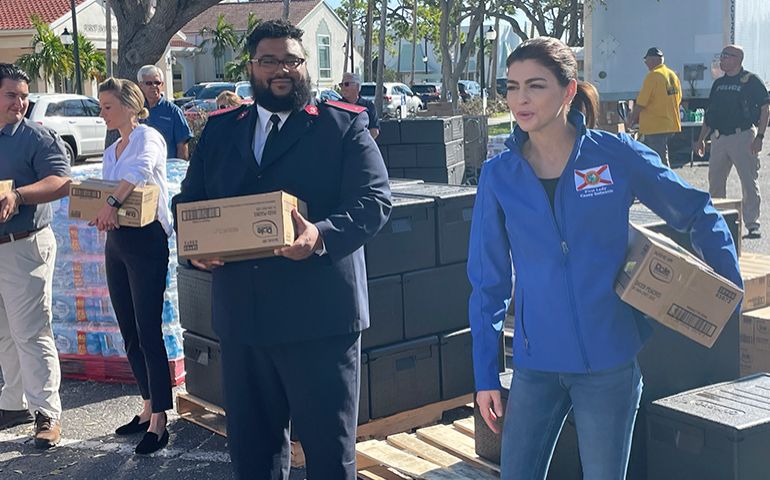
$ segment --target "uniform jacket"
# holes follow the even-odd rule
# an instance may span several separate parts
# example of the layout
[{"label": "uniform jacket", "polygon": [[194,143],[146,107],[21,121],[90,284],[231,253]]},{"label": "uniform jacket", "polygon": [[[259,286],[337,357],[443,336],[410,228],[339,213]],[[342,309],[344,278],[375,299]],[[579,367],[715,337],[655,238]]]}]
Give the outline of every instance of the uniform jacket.
[{"label": "uniform jacket", "polygon": [[366,127],[367,115],[323,104],[310,104],[303,110],[292,112],[258,165],[251,148],[258,114],[254,105],[244,106],[210,118],[197,145],[179,194],[173,198],[173,205],[184,202],[239,196],[284,190],[306,202],[309,220],[317,226],[323,238],[327,254],[296,261],[281,257],[227,263],[213,271],[212,300],[213,328],[221,338],[256,345],[269,345],[360,331],[369,325],[367,285],[363,246],[387,221],[391,207],[387,175],[381,155]]},{"label": "uniform jacket", "polygon": [[510,150],[487,161],[483,166],[472,221],[468,273],[473,289],[468,311],[473,335],[473,355],[477,390],[499,389],[497,362],[498,338],[511,296],[512,274],[515,270],[513,358],[516,366],[534,370],[584,373],[616,367],[634,359],[651,329],[641,315],[617,296],[613,286],[624,262],[628,241],[629,207],[637,198],[675,229],[689,232],[696,252],[721,275],[742,286],[733,239],[723,218],[712,206],[709,195],[690,186],[664,165],[653,151],[627,136],[585,129],[583,114],[572,110],[568,119],[579,131],[573,151],[560,178],[552,211],[545,189],[519,150],[528,136],[517,127],[506,143]]}]

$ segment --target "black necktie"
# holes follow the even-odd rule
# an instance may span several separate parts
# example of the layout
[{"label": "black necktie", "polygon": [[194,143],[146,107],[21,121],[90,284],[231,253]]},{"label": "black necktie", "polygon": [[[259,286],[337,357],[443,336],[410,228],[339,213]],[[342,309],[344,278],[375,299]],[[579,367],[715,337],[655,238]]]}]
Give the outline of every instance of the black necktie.
[{"label": "black necktie", "polygon": [[280,117],[276,114],[274,114],[269,118],[272,125],[271,129],[267,136],[263,150],[263,157],[265,152],[266,152],[272,142],[274,142],[279,132],[279,125],[281,121]]}]

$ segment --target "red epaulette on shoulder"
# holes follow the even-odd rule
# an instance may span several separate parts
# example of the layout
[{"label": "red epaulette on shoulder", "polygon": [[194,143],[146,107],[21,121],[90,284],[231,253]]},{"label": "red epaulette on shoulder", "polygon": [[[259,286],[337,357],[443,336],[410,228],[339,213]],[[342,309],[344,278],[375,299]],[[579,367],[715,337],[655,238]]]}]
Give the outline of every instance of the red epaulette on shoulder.
[{"label": "red epaulette on shoulder", "polygon": [[331,100],[324,102],[324,103],[333,107],[346,111],[357,114],[366,111],[366,107],[361,106],[353,104],[346,102]]},{"label": "red epaulette on shoulder", "polygon": [[215,110],[209,113],[209,117],[217,116],[226,113],[233,111],[241,107],[241,105],[237,105],[239,106],[233,106],[228,108]]}]

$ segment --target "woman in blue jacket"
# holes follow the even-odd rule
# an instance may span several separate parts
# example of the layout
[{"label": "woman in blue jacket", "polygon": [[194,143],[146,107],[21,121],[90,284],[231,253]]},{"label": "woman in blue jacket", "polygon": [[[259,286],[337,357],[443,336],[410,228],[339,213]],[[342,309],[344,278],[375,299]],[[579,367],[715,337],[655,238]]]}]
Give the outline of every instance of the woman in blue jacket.
[{"label": "woman in blue jacket", "polygon": [[653,151],[627,136],[592,130],[597,114],[597,91],[589,84],[577,81],[577,62],[571,49],[557,39],[541,37],[524,42],[507,58],[507,102],[518,123],[507,143],[509,150],[484,163],[473,215],[468,272],[473,289],[469,310],[474,346],[474,366],[478,405],[487,424],[497,432],[503,412],[497,368],[498,342],[514,282],[515,325],[513,343],[514,374],[502,431],[502,479],[544,479],[561,426],[570,410],[574,411],[584,478],[592,480],[617,480],[625,477],[634,423],[642,389],[642,377],[636,358],[651,327],[614,293],[614,283],[627,252],[629,208],[636,198],[678,230],[689,232],[696,251],[720,274],[742,286],[733,240],[724,220],[713,207],[708,194],[691,187],[665,166]]}]

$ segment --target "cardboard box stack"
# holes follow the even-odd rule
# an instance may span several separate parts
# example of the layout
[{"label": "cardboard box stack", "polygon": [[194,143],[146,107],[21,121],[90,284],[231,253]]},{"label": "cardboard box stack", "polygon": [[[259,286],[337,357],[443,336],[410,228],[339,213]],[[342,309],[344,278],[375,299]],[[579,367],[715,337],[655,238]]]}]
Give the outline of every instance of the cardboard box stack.
[{"label": "cardboard box stack", "polygon": [[740,367],[742,376],[762,372],[770,372],[770,255],[766,255],[751,253],[744,253],[739,259],[745,291],[740,327]]},{"label": "cardboard box stack", "polygon": [[[107,288],[104,260],[104,245],[107,234],[87,225],[91,213],[82,213],[82,220],[71,218],[71,202],[92,209],[97,202],[90,200],[84,195],[71,198],[66,197],[54,204],[54,217],[52,225],[58,248],[54,272],[52,306],[53,330],[64,377],[70,378],[132,383],[134,379],[125,356],[125,349],[112,306]],[[175,236],[169,238],[170,259],[163,310],[163,334],[173,383],[178,384],[184,381],[182,354],[182,329],[179,322],[176,281],[177,262]],[[86,185],[91,192],[100,192],[99,208],[106,200],[99,182],[86,179],[101,175],[101,165],[89,165],[72,170],[74,185]],[[137,214],[120,217],[121,222],[141,223],[149,211],[154,221],[157,207],[157,188],[140,189],[139,196],[154,195],[155,205],[144,204]],[[167,171],[170,196],[178,192],[187,167],[187,162],[168,162]],[[75,207],[80,212],[93,211]]]},{"label": "cardboard box stack", "polygon": [[394,178],[410,178],[421,179],[427,182],[445,183],[457,185],[462,183],[465,169],[464,125],[462,116],[452,116],[450,117],[430,117],[396,120],[386,120],[381,122],[380,134],[376,140],[378,144],[390,176]]}]

